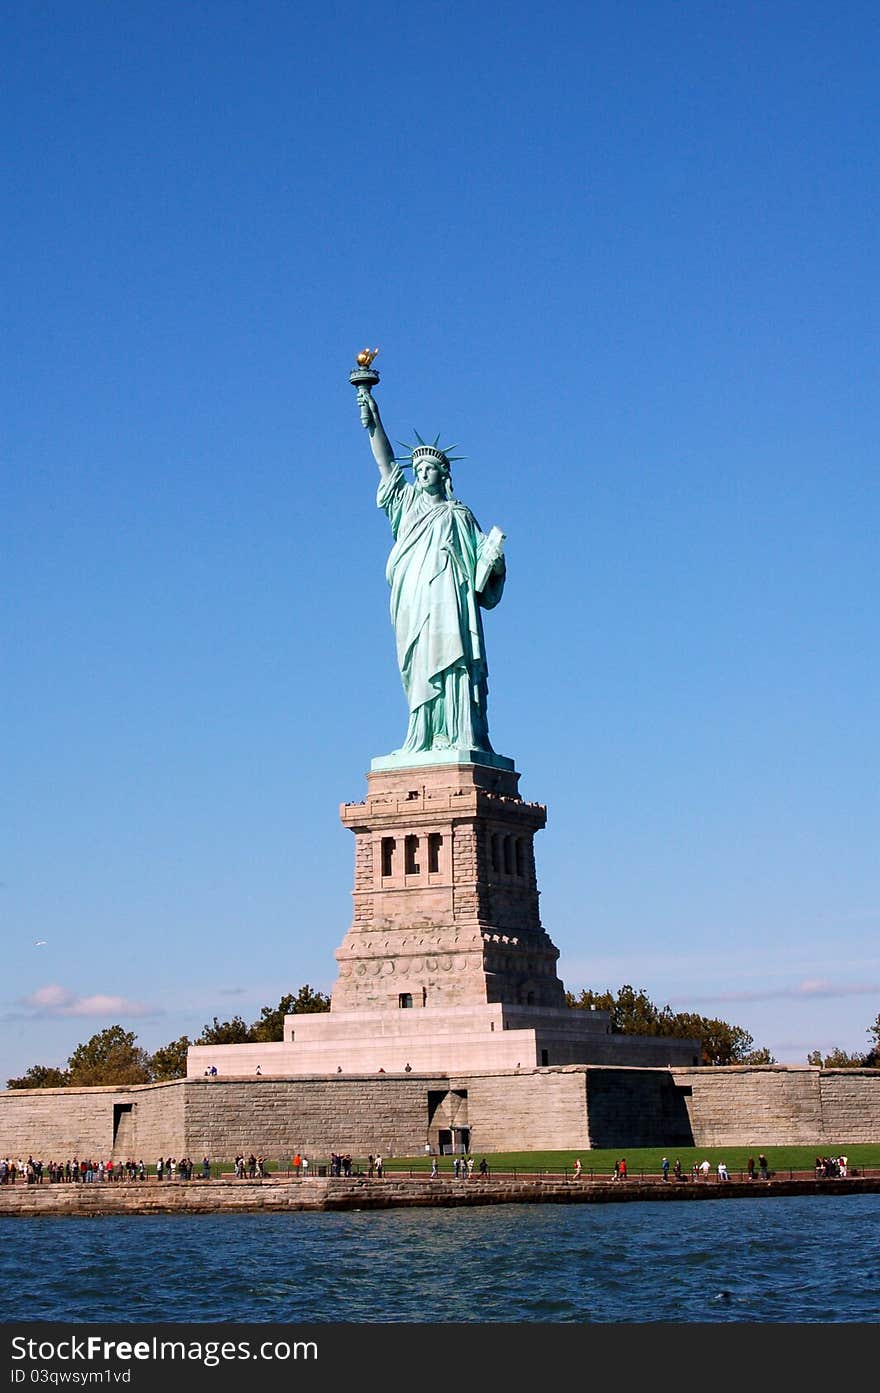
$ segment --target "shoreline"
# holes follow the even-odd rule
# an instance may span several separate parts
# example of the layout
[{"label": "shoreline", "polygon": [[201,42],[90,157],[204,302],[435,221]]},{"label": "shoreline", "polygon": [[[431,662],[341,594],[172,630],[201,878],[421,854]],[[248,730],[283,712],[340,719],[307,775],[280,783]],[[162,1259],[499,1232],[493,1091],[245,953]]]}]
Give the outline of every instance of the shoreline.
[{"label": "shoreline", "polygon": [[399,1177],[392,1173],[382,1177],[283,1179],[58,1184],[15,1184],[0,1187],[0,1217],[96,1217],[117,1214],[335,1212],[404,1208],[453,1208],[518,1203],[550,1203],[554,1204],[707,1201],[730,1198],[769,1198],[798,1195],[880,1194],[880,1177],[856,1177],[680,1182],[664,1182],[660,1179],[620,1181],[546,1176],[515,1177],[503,1174],[457,1180],[453,1178]]}]

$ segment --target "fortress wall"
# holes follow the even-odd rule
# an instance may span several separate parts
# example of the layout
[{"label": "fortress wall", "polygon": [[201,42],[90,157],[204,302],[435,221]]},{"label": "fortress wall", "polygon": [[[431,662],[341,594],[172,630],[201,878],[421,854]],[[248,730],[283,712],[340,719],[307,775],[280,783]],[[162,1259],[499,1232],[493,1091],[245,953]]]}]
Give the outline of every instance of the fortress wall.
[{"label": "fortress wall", "polygon": [[586,1099],[586,1070],[581,1067],[473,1075],[450,1079],[450,1087],[468,1089],[468,1118],[471,1131],[471,1152],[479,1152],[589,1148]]},{"label": "fortress wall", "polygon": [[71,1155],[143,1160],[152,1165],[159,1154],[227,1159],[240,1150],[285,1160],[297,1149],[324,1161],[330,1150],[403,1155],[421,1155],[427,1137],[436,1145],[438,1127],[470,1126],[473,1151],[622,1149],[643,1146],[705,1146],[801,1144],[833,1149],[849,1142],[880,1142],[880,1070],[826,1070],[780,1066],[671,1069],[564,1066],[476,1073],[282,1078],[201,1078],[126,1088],[56,1089],[0,1092],[0,1155],[65,1160]]},{"label": "fortress wall", "polygon": [[657,1146],[688,1145],[693,1143],[690,1119],[682,1092],[677,1088],[671,1072],[666,1069],[638,1068],[588,1068],[586,1081],[590,1144],[595,1149]]},{"label": "fortress wall", "polygon": [[876,1143],[880,1138],[880,1069],[846,1069],[822,1071],[818,1076],[823,1124],[823,1138],[833,1148],[841,1143]]},{"label": "fortress wall", "polygon": [[825,1137],[818,1070],[804,1066],[731,1066],[672,1071],[676,1087],[681,1091],[696,1145],[769,1145],[818,1143]]},{"label": "fortress wall", "polygon": [[131,1143],[120,1129],[113,1157],[120,1160],[133,1159],[153,1164],[158,1156],[172,1155],[177,1158],[193,1153],[188,1152],[185,1142],[185,1119],[186,1097],[184,1080],[132,1089],[127,1101],[133,1102]]},{"label": "fortress wall", "polygon": [[56,1089],[10,1090],[0,1094],[0,1154],[17,1159],[32,1154],[43,1159],[67,1159],[71,1156],[105,1158],[110,1155],[113,1137],[113,1101],[126,1097],[127,1091],[110,1088]]},{"label": "fortress wall", "polygon": [[444,1094],[449,1086],[446,1077],[433,1081],[417,1075],[385,1078],[320,1077],[288,1079],[211,1079],[186,1081],[186,1148],[192,1157],[230,1158],[240,1151],[248,1154],[252,1151],[276,1160],[289,1159],[297,1150],[312,1157],[326,1158],[331,1150],[362,1156],[372,1153],[415,1155],[422,1154],[428,1129],[428,1090],[433,1087]]},{"label": "fortress wall", "polygon": [[[46,1161],[80,1157],[154,1160],[160,1154],[183,1155],[183,1091],[180,1082],[122,1088],[107,1087],[22,1090],[10,1090],[0,1093],[0,1154],[18,1159],[31,1154]],[[122,1105],[128,1115],[116,1114],[114,1105]],[[114,1120],[118,1129],[114,1146]]]}]

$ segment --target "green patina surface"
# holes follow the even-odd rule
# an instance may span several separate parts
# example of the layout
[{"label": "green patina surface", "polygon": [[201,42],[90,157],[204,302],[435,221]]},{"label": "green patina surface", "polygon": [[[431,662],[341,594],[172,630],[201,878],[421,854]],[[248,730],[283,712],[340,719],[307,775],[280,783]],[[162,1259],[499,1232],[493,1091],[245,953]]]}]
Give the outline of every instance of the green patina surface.
[{"label": "green patina surface", "polygon": [[[481,763],[512,769],[512,762],[494,754],[489,738],[487,711],[488,677],[481,611],[497,606],[503,593],[506,571],[502,534],[496,527],[484,534],[471,511],[453,495],[449,450],[419,439],[402,460],[395,457],[372,392],[379,374],[356,369],[352,374],[362,423],[367,430],[380,475],[376,504],[387,513],[394,541],[386,566],[399,669],[410,712],[407,733],[401,749],[372,762],[374,769],[402,767],[416,763]],[[405,480],[402,464],[412,467],[413,482]]]}]

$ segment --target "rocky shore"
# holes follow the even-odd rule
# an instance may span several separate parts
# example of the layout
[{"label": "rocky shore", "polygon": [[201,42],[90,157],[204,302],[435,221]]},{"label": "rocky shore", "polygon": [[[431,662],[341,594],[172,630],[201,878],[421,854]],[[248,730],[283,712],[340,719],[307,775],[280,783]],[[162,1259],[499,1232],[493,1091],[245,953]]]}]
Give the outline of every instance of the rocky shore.
[{"label": "rocky shore", "polygon": [[456,1179],[401,1176],[390,1173],[382,1179],[274,1177],[258,1181],[224,1179],[211,1181],[84,1184],[17,1184],[0,1186],[0,1217],[93,1217],[116,1214],[221,1213],[300,1211],[352,1211],[389,1208],[448,1207],[518,1203],[695,1202],[726,1198],[765,1198],[796,1195],[842,1195],[880,1192],[880,1175],[829,1179],[791,1178],[754,1181],[664,1183],[659,1180],[589,1180],[558,1176],[517,1176],[500,1174],[487,1178]]}]

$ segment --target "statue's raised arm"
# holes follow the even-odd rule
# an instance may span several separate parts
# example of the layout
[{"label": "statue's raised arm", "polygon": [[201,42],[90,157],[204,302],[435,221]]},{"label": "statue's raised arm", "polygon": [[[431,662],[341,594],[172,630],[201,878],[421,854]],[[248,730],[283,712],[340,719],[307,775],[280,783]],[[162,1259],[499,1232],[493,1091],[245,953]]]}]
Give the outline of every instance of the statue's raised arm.
[{"label": "statue's raised arm", "polygon": [[390,475],[394,460],[394,452],[382,423],[378,406],[369,387],[360,386],[357,394],[362,423],[368,431],[372,450],[381,475],[384,480]]}]

